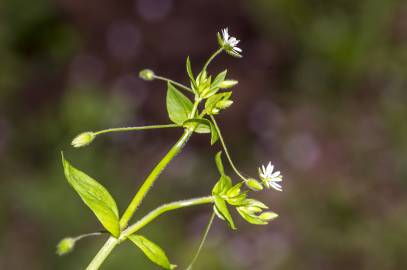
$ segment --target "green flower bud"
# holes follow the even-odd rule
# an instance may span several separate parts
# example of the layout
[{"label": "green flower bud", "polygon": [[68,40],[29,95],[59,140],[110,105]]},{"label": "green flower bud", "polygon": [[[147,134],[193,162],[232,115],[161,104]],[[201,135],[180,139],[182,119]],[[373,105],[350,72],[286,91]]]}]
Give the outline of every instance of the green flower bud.
[{"label": "green flower bud", "polygon": [[69,237],[62,239],[58,244],[56,253],[59,255],[64,255],[70,252],[74,249],[75,244],[75,240],[73,238]]},{"label": "green flower bud", "polygon": [[224,80],[224,81],[220,83],[219,88],[223,89],[227,89],[232,87],[238,84],[238,81],[234,80]]},{"label": "green flower bud", "polygon": [[94,139],[97,136],[92,132],[85,132],[80,134],[76,137],[75,137],[71,143],[72,146],[76,148],[82,147],[87,145],[91,143]]},{"label": "green flower bud", "polygon": [[220,109],[224,109],[230,107],[233,103],[233,101],[231,100],[222,100],[216,103],[216,108]]},{"label": "green flower bud", "polygon": [[145,69],[139,72],[139,77],[143,79],[143,80],[150,81],[154,80],[154,72],[152,70],[148,69]]},{"label": "green flower bud", "polygon": [[272,220],[278,217],[278,214],[273,212],[263,212],[263,213],[259,215],[259,218],[263,220],[268,221]]},{"label": "green flower bud", "polygon": [[246,186],[255,191],[259,191],[263,189],[263,188],[262,184],[255,179],[251,178],[250,178],[245,182]]}]

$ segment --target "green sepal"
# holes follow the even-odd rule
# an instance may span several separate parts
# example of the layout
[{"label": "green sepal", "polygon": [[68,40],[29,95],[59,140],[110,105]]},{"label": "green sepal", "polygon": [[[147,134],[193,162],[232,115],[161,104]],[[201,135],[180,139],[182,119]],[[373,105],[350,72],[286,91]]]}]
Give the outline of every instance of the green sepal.
[{"label": "green sepal", "polygon": [[171,83],[167,83],[167,95],[166,100],[167,110],[170,120],[177,124],[181,125],[188,119],[193,107],[192,101],[174,87]]},{"label": "green sepal", "polygon": [[151,241],[145,237],[140,235],[136,235],[134,234],[127,237],[139,248],[140,248],[143,253],[154,263],[160,266],[165,269],[172,269],[176,268],[176,265],[171,264],[167,256],[163,250],[156,244]]},{"label": "green sepal", "polygon": [[[230,90],[229,92],[225,92],[216,94],[208,98],[205,103],[205,112],[210,115],[215,114],[216,114],[222,109],[228,108],[222,106],[218,107],[217,105],[223,102],[224,103],[230,100],[232,93]],[[228,102],[229,104],[229,106],[234,102],[232,101],[233,102]]]},{"label": "green sepal", "polygon": [[224,199],[217,195],[214,195],[214,199],[216,210],[218,210],[218,213],[221,215],[231,228],[235,230],[236,228],[232,218],[229,211],[226,203]]},{"label": "green sepal", "polygon": [[228,198],[232,198],[237,196],[239,195],[241,191],[241,187],[243,183],[241,182],[240,182],[229,189],[226,194]]},{"label": "green sepal", "polygon": [[114,237],[120,236],[119,216],[118,209],[115,201],[108,191],[99,183],[83,172],[73,167],[64,157],[62,151],[61,153],[65,176],[69,183],[79,195],[83,201],[93,212],[108,232],[109,231]]}]

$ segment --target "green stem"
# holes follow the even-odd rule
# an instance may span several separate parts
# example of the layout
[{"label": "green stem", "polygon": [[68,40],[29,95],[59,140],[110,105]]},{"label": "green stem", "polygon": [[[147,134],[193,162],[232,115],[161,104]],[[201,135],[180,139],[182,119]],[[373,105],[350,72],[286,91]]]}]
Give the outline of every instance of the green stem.
[{"label": "green stem", "polygon": [[87,270],[97,270],[105,260],[111,252],[119,243],[118,239],[115,238],[111,236],[105,243],[104,245],[99,251],[91,262],[86,269]]},{"label": "green stem", "polygon": [[163,205],[155,209],[149,213],[141,219],[123,231],[120,237],[120,240],[123,240],[132,234],[136,232],[145,226],[153,220],[162,214],[166,212],[181,208],[198,205],[202,204],[213,203],[214,201],[213,196],[207,196],[205,197],[195,198],[191,199],[178,201],[166,204]]},{"label": "green stem", "polygon": [[78,236],[73,239],[76,241],[78,241],[84,238],[90,237],[93,236],[97,236],[107,233],[107,231],[98,231],[100,232],[96,232],[84,234]]},{"label": "green stem", "polygon": [[148,224],[160,215],[169,211],[181,208],[203,204],[212,203],[214,201],[212,196],[206,196],[208,197],[203,197],[186,200],[179,201],[165,204],[155,209],[149,213],[137,222],[123,231],[118,239],[111,237],[107,240],[103,246],[96,255],[86,269],[87,270],[97,270],[107,258],[114,248],[132,234],[136,232]]},{"label": "green stem", "polygon": [[154,78],[160,80],[171,83],[171,84],[175,85],[184,90],[188,91],[192,93],[194,93],[194,91],[190,88],[182,84],[167,78],[160,76],[154,75]]},{"label": "green stem", "polygon": [[199,256],[200,253],[202,249],[208,235],[210,229],[214,220],[215,216],[215,212],[212,212],[211,216],[207,225],[205,229],[205,231],[200,243],[200,244],[196,253],[194,257],[186,270],[192,270],[193,265]]},{"label": "green stem", "polygon": [[228,150],[225,143],[219,127],[213,115],[210,115],[210,117],[218,133],[219,137],[220,140],[226,155],[229,162],[232,168],[235,172],[243,181],[247,181],[247,180],[239,171],[234,164],[232,160]]},{"label": "green stem", "polygon": [[209,65],[214,58],[223,51],[223,47],[220,48],[213,54],[212,55],[207,61],[204,66],[202,70],[204,70],[202,71],[206,70]]},{"label": "green stem", "polygon": [[102,130],[95,132],[94,131],[94,135],[98,135],[107,133],[116,132],[134,131],[141,130],[157,129],[166,128],[173,128],[180,127],[179,125],[175,124],[167,124],[163,125],[151,125],[147,126],[131,127],[113,128]]},{"label": "green stem", "polygon": [[182,136],[177,142],[168,152],[163,158],[155,167],[151,172],[142,185],[134,197],[126,210],[121,218],[120,222],[120,226],[122,229],[127,227],[128,222],[131,218],[143,199],[146,195],[158,177],[168,164],[182,149],[194,131],[189,130],[185,130]]}]

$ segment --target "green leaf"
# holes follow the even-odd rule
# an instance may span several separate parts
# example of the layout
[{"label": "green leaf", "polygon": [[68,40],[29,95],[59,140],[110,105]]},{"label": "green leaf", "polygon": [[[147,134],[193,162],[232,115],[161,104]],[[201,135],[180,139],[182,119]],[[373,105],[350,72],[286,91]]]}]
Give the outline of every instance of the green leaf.
[{"label": "green leaf", "polygon": [[209,120],[202,118],[192,118],[194,119],[189,119],[184,122],[183,125],[184,127],[189,128],[195,128],[195,130],[194,131],[198,133],[210,133],[211,131],[211,123]]},{"label": "green leaf", "polygon": [[242,217],[244,219],[248,222],[255,225],[264,225],[268,224],[268,222],[255,215],[251,215],[245,212],[241,207],[237,207],[237,210],[238,212]]},{"label": "green leaf", "polygon": [[215,205],[216,209],[227,222],[229,226],[233,229],[236,229],[235,225],[228,209],[227,206],[226,202],[219,196],[215,195],[214,198]]},{"label": "green leaf", "polygon": [[140,235],[137,235],[133,234],[128,237],[137,247],[141,249],[146,256],[153,262],[158,265],[166,269],[172,269],[176,268],[176,265],[172,265],[169,260],[164,251],[156,244],[152,242],[145,237]]},{"label": "green leaf", "polygon": [[196,85],[195,80],[192,69],[190,59],[188,55],[186,62],[186,68],[188,76],[189,77],[193,87],[191,88],[195,89],[197,88]]},{"label": "green leaf", "polygon": [[215,162],[217,167],[220,174],[222,175],[226,174],[224,172],[224,169],[221,157],[222,151],[219,151],[215,156]]},{"label": "green leaf", "polygon": [[73,187],[87,206],[91,209],[102,224],[113,236],[117,237],[120,235],[119,220],[119,215],[116,203],[115,201],[108,191],[99,183],[83,172],[75,168],[66,160],[62,153],[62,161],[66,178],[71,186]]},{"label": "green leaf", "polygon": [[193,105],[191,101],[183,94],[178,90],[170,83],[168,83],[166,101],[167,105],[167,109],[170,120],[177,124],[182,125],[188,118],[192,110]]},{"label": "green leaf", "polygon": [[213,123],[210,121],[209,120],[211,132],[211,145],[215,144],[218,140],[219,139],[219,135],[217,130]]},{"label": "green leaf", "polygon": [[218,181],[215,185],[212,191],[212,194],[217,195],[225,195],[227,192],[232,186],[232,181],[230,177],[226,175],[221,175],[220,179]]},{"label": "green leaf", "polygon": [[225,70],[223,71],[216,76],[212,83],[211,88],[219,88],[219,86],[225,79],[227,72],[227,70]]}]

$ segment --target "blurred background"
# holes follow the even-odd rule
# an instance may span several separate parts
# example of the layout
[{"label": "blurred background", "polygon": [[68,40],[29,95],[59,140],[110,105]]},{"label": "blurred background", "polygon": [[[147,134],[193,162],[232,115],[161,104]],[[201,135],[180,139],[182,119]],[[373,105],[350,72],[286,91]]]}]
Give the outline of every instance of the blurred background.
[{"label": "blurred background", "polygon": [[[256,175],[258,166],[271,160],[284,174],[284,192],[264,192],[255,194],[281,216],[267,226],[251,226],[233,212],[239,230],[231,232],[224,222],[216,221],[195,269],[257,269],[262,270],[345,269],[394,270],[407,269],[407,76],[407,3],[402,0],[335,0],[331,1],[313,0],[190,1],[182,0],[55,0],[2,0],[0,7],[0,269],[83,269],[104,242],[104,237],[80,241],[74,252],[64,257],[55,256],[55,245],[61,238],[99,230],[101,226],[64,179],[60,159],[60,149],[74,165],[100,181],[112,192],[122,212],[151,169],[181,134],[181,130],[160,130],[101,136],[90,147],[73,150],[68,143],[80,132],[119,126],[168,123],[165,106],[165,84],[157,81],[145,82],[138,78],[138,70],[149,67],[159,74],[186,83],[185,60],[189,54],[194,69],[198,70],[217,46],[215,33],[228,25],[232,35],[240,39],[244,57],[240,60],[222,54],[210,67],[212,74],[228,68],[230,77],[239,80],[240,84],[234,91],[234,105],[219,116],[218,120],[235,162],[247,174]],[[218,177],[213,159],[220,146],[209,147],[208,135],[194,135],[184,150],[168,168],[146,198],[137,217],[165,202],[209,194]],[[141,232],[165,248],[172,261],[183,269],[192,257],[211,212],[207,205],[190,209],[184,209],[161,217]],[[127,242],[115,250],[102,269],[158,269],[136,248]]]}]

